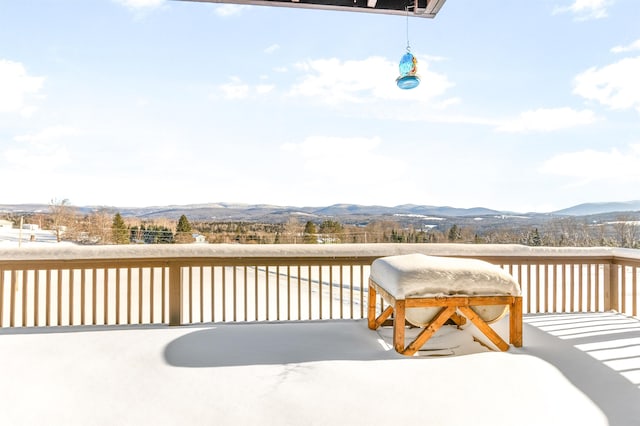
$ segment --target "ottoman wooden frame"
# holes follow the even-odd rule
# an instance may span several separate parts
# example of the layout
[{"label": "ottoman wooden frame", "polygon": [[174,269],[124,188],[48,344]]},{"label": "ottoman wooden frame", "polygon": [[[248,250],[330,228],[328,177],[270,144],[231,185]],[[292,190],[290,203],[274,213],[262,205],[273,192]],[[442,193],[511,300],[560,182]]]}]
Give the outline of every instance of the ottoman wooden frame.
[{"label": "ottoman wooden frame", "polygon": [[[380,285],[370,278],[368,294],[368,328],[374,330],[378,328],[393,314],[393,342],[394,348],[398,353],[410,356],[415,354],[437,331],[450,318],[458,325],[464,324],[465,319],[456,313],[458,311],[472,322],[484,335],[502,351],[508,350],[509,346],[481,317],[472,310],[470,306],[495,305],[509,305],[509,343],[516,347],[522,347],[522,296],[499,295],[485,296],[450,296],[428,297],[412,297],[404,299],[397,299]],[[438,307],[442,308],[411,343],[405,347],[405,309],[417,307]],[[376,302],[377,294],[382,295],[384,300],[391,304],[376,318]]]}]

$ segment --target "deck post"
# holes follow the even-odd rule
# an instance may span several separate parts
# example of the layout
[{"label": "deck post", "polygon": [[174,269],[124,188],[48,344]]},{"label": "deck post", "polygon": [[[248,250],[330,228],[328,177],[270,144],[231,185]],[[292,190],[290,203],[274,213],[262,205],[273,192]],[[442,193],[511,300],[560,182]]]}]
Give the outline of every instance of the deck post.
[{"label": "deck post", "polygon": [[618,279],[618,273],[619,267],[614,262],[604,265],[604,310],[607,311],[614,310],[619,311]]},{"label": "deck post", "polygon": [[177,326],[182,325],[183,312],[183,300],[182,279],[181,268],[179,265],[171,263],[169,266],[169,326]]}]

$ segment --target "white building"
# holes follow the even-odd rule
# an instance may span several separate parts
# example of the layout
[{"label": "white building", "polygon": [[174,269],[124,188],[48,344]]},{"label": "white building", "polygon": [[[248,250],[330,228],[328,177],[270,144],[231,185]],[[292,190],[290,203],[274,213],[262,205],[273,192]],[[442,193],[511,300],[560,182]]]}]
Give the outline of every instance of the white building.
[{"label": "white building", "polygon": [[13,223],[12,221],[4,220],[0,220],[0,229],[12,229],[13,227]]},{"label": "white building", "polygon": [[191,235],[194,239],[194,243],[198,243],[202,244],[207,243],[207,240],[205,235],[195,233]]}]

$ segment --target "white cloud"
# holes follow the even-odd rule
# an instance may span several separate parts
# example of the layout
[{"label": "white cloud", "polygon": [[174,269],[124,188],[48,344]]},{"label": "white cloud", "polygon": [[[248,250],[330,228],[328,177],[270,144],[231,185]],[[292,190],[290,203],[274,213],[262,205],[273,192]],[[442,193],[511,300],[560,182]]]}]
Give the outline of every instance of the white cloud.
[{"label": "white cloud", "polygon": [[502,132],[516,133],[531,132],[549,132],[593,123],[596,119],[595,115],[592,111],[588,110],[577,111],[573,109],[565,107],[566,108],[539,109],[522,112],[517,118],[503,122],[497,126],[496,130]]},{"label": "white cloud", "polygon": [[451,114],[441,115],[443,114],[430,114],[421,116],[417,115],[415,116],[404,114],[404,121],[425,121],[435,123],[458,124],[467,124],[483,126],[490,126],[495,127],[504,123],[500,121],[490,118],[478,116]]},{"label": "white cloud", "polygon": [[613,4],[613,0],[575,0],[571,5],[562,7],[556,7],[553,12],[554,14],[565,13],[570,13],[574,15],[576,20],[584,20],[599,19],[607,17],[607,8]]},{"label": "white cloud", "polygon": [[[306,138],[298,143],[290,143],[281,146],[280,164],[286,164],[287,174],[278,178],[286,192],[296,194],[298,204],[309,205],[324,205],[342,202],[366,204],[379,203],[390,205],[402,204],[418,198],[433,199],[430,194],[436,186],[428,176],[430,167],[411,167],[412,160],[392,146],[388,146],[380,137],[343,137],[314,135]],[[263,185],[266,193],[273,184],[267,180]]]},{"label": "white cloud", "polygon": [[344,161],[351,162],[350,155],[364,154],[368,153],[376,149],[381,144],[381,140],[377,137],[371,138],[357,137],[353,138],[318,136],[311,136],[306,138],[303,142],[298,144],[290,143],[282,145],[283,150],[289,152],[296,152],[306,159],[320,159],[321,162],[336,157],[336,152],[340,152]]},{"label": "white cloud", "polygon": [[44,81],[44,77],[37,77],[29,76],[23,64],[16,62],[0,59],[0,113],[20,113],[24,115],[29,115],[34,111],[34,107],[28,104],[29,97],[38,93],[42,88]]},{"label": "white cloud", "polygon": [[640,113],[640,80],[638,77],[640,74],[640,57],[625,58],[617,62],[601,68],[591,68],[576,76],[574,80],[575,87],[573,93],[590,100],[596,100],[602,104],[614,109],[625,109],[636,108]]},{"label": "white cloud", "polygon": [[461,103],[461,99],[458,97],[453,97],[444,100],[435,105],[434,106],[439,109],[445,109],[453,105],[457,105]]},{"label": "white cloud", "polygon": [[39,132],[15,137],[14,140],[20,142],[37,143],[42,144],[57,141],[72,136],[78,135],[81,132],[76,128],[68,126],[54,126],[45,129]]},{"label": "white cloud", "polygon": [[33,171],[38,170],[39,172],[53,170],[59,167],[70,163],[70,156],[68,151],[65,146],[49,145],[43,148],[45,149],[32,150],[24,148],[13,148],[7,149],[4,153],[5,160],[9,163],[23,172]]},{"label": "white cloud", "polygon": [[[292,154],[296,158],[295,162],[302,165],[305,174],[316,182],[344,182],[348,184],[355,182],[366,183],[373,183],[389,179],[379,171],[389,167],[390,159],[378,152],[382,141],[376,137],[371,138],[361,137],[344,137],[310,136],[300,143],[296,144],[291,143],[283,145],[281,148],[284,152]],[[393,162],[395,170],[402,170],[402,164],[398,162]]]},{"label": "white cloud", "polygon": [[163,5],[167,0],[114,0],[118,3],[127,7],[131,9],[150,9],[159,7]]},{"label": "white cloud", "polygon": [[622,53],[640,50],[640,39],[639,39],[626,46],[616,46],[611,49],[612,54],[613,53]]},{"label": "white cloud", "polygon": [[249,95],[249,85],[242,83],[240,79],[236,77],[232,77],[232,81],[228,83],[218,86],[223,93],[226,99],[246,99]]},{"label": "white cloud", "polygon": [[342,61],[336,58],[309,60],[295,64],[296,68],[304,74],[300,82],[292,87],[289,95],[312,97],[330,104],[337,104],[345,102],[362,103],[375,99],[388,100],[408,100],[428,102],[441,95],[449,88],[453,86],[446,76],[428,70],[428,62],[419,60],[418,71],[422,82],[417,88],[410,90],[402,90],[397,87],[395,81],[398,75],[398,68],[397,64],[385,58],[379,57],[370,57],[363,60],[354,60]]},{"label": "white cloud", "polygon": [[43,130],[39,132],[15,137],[14,141],[22,143],[18,146],[7,148],[2,154],[6,162],[11,166],[23,172],[32,171],[49,171],[57,169],[71,162],[71,156],[66,145],[68,139],[80,134],[79,130],[68,126],[55,126]]},{"label": "white cloud", "polygon": [[231,4],[221,4],[215,6],[214,10],[217,15],[223,17],[227,17],[241,14],[243,12],[251,7],[247,5]]},{"label": "white cloud", "polygon": [[271,85],[264,84],[256,86],[256,92],[259,94],[266,94],[274,90],[275,86],[276,85]]},{"label": "white cloud", "polygon": [[585,184],[599,180],[626,182],[640,182],[640,144],[631,144],[628,148],[626,153],[614,148],[608,151],[585,150],[576,152],[559,154],[545,161],[539,170],[543,173],[579,179],[580,184]]},{"label": "white cloud", "polygon": [[268,47],[264,49],[264,53],[271,54],[278,50],[281,47],[277,44],[273,44]]},{"label": "white cloud", "polygon": [[275,89],[275,85],[269,84],[261,84],[254,86],[245,83],[239,78],[234,76],[230,78],[231,82],[218,86],[219,90],[223,93],[224,98],[232,100],[238,100],[250,98],[254,95],[264,95],[270,93]]}]

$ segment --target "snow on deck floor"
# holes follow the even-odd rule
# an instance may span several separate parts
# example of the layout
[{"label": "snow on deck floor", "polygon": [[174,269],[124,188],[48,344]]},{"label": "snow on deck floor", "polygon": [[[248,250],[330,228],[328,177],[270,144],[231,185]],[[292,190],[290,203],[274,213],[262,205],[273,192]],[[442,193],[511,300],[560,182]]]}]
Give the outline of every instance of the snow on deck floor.
[{"label": "snow on deck floor", "polygon": [[[387,424],[471,425],[622,425],[636,422],[638,390],[633,384],[608,367],[586,352],[575,349],[570,341],[562,340],[533,325],[525,325],[525,347],[504,353],[478,350],[463,356],[433,356],[403,357],[388,348],[386,332],[369,331],[364,320],[311,322],[224,324],[170,328],[163,326],[86,327],[0,330],[0,424],[23,425],[48,424],[52,425],[121,424],[144,425],[194,424],[239,425],[377,425]],[[469,331],[447,330],[431,344],[471,348]],[[576,373],[582,374],[583,380],[576,380]],[[621,398],[625,404],[614,405]]]}]

